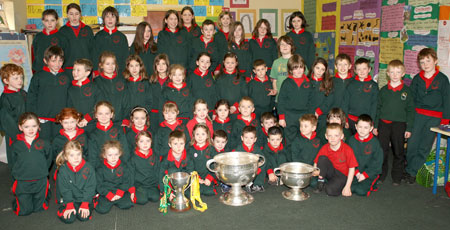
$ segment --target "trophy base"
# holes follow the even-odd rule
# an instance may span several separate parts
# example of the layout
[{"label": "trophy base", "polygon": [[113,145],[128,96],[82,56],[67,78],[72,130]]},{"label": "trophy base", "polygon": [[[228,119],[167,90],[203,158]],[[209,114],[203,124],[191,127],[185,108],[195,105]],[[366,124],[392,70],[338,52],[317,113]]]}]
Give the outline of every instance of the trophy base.
[{"label": "trophy base", "polygon": [[290,200],[298,201],[302,201],[307,200],[310,196],[308,193],[304,192],[300,189],[293,189],[289,190],[282,192],[283,197]]},{"label": "trophy base", "polygon": [[232,187],[231,191],[224,194],[220,196],[220,202],[230,206],[242,206],[247,205],[253,202],[254,200],[253,196],[247,193],[243,190],[242,190],[241,186],[232,186]]},{"label": "trophy base", "polygon": [[178,212],[184,212],[189,210],[192,208],[189,206],[183,208],[175,207],[170,206],[172,207],[170,207],[171,211]]}]

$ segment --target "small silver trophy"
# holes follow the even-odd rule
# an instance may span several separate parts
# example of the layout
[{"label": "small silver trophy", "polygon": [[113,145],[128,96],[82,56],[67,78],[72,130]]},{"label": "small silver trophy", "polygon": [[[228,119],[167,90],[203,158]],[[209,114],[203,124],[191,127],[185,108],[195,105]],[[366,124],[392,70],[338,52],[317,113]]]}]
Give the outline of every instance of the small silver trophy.
[{"label": "small silver trophy", "polygon": [[172,186],[175,193],[175,197],[171,202],[171,210],[175,211],[176,212],[182,212],[187,211],[190,209],[189,200],[184,196],[184,192],[188,189],[190,185],[189,181],[190,177],[190,174],[185,172],[176,172],[169,175],[170,181]]}]

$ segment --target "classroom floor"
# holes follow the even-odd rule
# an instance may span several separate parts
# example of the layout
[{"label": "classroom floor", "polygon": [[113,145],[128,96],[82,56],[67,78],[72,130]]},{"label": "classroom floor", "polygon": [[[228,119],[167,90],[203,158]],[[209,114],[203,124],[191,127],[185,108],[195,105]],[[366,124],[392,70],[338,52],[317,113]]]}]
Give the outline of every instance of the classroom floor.
[{"label": "classroom floor", "polygon": [[308,200],[299,202],[287,200],[282,197],[281,192],[287,189],[286,187],[272,187],[266,186],[266,192],[254,194],[255,201],[251,204],[243,207],[230,207],[219,202],[218,197],[201,197],[208,205],[208,209],[203,213],[192,209],[184,213],[176,213],[170,212],[165,216],[158,212],[158,204],[150,203],[144,206],[137,205],[129,210],[120,210],[115,207],[108,214],[102,215],[94,212],[92,220],[83,223],[78,221],[71,225],[64,225],[56,216],[57,207],[52,199],[49,210],[23,217],[18,217],[11,211],[11,202],[13,198],[10,192],[11,181],[6,164],[0,162],[0,221],[2,230],[43,229],[81,229],[85,230],[92,229],[100,230],[107,229],[212,229],[312,229],[409,229],[450,229],[450,199],[445,194],[443,188],[439,187],[437,196],[432,194],[431,188],[425,188],[419,185],[403,185],[394,188],[388,180],[380,187],[379,191],[372,194],[369,198],[356,196],[348,198],[340,197],[329,197],[324,194],[313,194],[310,188],[305,190],[312,195]]}]

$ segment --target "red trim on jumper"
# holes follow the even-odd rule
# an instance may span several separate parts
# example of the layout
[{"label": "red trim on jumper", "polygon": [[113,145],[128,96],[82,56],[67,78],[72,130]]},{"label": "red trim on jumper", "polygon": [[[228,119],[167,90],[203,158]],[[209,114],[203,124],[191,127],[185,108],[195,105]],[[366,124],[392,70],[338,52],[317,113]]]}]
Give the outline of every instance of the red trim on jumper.
[{"label": "red trim on jumper", "polygon": [[402,90],[404,84],[403,80],[401,80],[401,84],[395,87],[395,88],[391,86],[391,81],[388,81],[388,89],[393,91],[394,92]]},{"label": "red trim on jumper", "polygon": [[243,142],[242,144],[243,148],[246,152],[251,153],[253,152],[254,148],[254,144],[250,147],[252,148],[248,148],[248,146],[246,146]]},{"label": "red trim on jumper", "polygon": [[180,158],[178,162],[174,156],[173,157],[172,149],[170,149],[167,156],[167,160],[175,163],[175,166],[178,168],[180,168],[181,162],[186,159],[186,150],[184,149]]},{"label": "red trim on jumper", "polygon": [[158,84],[159,82],[160,86],[163,86],[167,80],[169,78],[167,76],[164,78],[159,77],[159,74],[158,77]]},{"label": "red trim on jumper", "polygon": [[423,70],[419,72],[419,75],[424,82],[425,82],[426,86],[427,90],[428,89],[434,79],[439,72],[439,71],[436,67],[435,72],[432,77],[428,78],[425,77],[425,72]]},{"label": "red trim on jumper", "polygon": [[251,38],[256,41],[260,47],[261,49],[263,46],[263,44],[264,40],[268,38],[268,36],[266,35],[262,38],[256,38],[255,36]]},{"label": "red trim on jumper", "polygon": [[352,74],[349,72],[347,73],[347,77],[346,78],[342,78],[340,77],[338,71],[335,75],[335,78],[338,78],[344,80],[352,78]]},{"label": "red trim on jumper", "polygon": [[166,26],[165,31],[167,31],[171,33],[177,33],[179,30],[177,27],[176,30],[173,32],[167,27]]},{"label": "red trim on jumper", "polygon": [[415,109],[417,113],[423,115],[432,117],[441,118],[443,117],[443,112],[436,111],[419,108],[417,108]]},{"label": "red trim on jumper", "polygon": [[392,121],[384,119],[380,119],[381,121],[387,124],[391,124],[392,122]]},{"label": "red trim on jumper", "polygon": [[224,152],[225,150],[226,149],[219,150],[218,151],[216,147],[214,147],[217,153]]},{"label": "red trim on jumper", "polygon": [[120,190],[122,189],[117,189],[115,194],[120,197],[123,197],[125,192],[126,191]]},{"label": "red trim on jumper", "polygon": [[204,145],[202,147],[198,146],[196,142],[193,144],[193,147],[197,150],[202,151],[206,149],[209,145],[210,144],[206,141]]},{"label": "red trim on jumper", "polygon": [[359,117],[351,114],[348,114],[348,119],[349,119],[356,122],[358,118]]},{"label": "red trim on jumper", "polygon": [[267,138],[268,136],[268,134],[264,127],[261,127],[262,131],[265,135]]},{"label": "red trim on jumper", "polygon": [[115,28],[112,30],[110,30],[105,26],[103,30],[109,34],[111,34],[117,32],[117,27],[113,27]]},{"label": "red trim on jumper", "polygon": [[72,138],[69,137],[66,133],[64,129],[60,129],[59,133],[61,133],[59,134],[67,138],[69,141],[72,140],[76,139],[79,135],[83,134],[86,131],[83,129],[79,129],[77,126],[76,131],[76,133],[74,137]]},{"label": "red trim on jumper", "polygon": [[104,72],[101,72],[100,75],[102,77],[109,80],[113,79],[117,76],[117,72],[114,72],[113,76],[111,77],[106,76]]},{"label": "red trim on jumper", "polygon": [[234,72],[229,73],[231,72],[228,72],[224,67],[223,72],[225,74],[231,75],[232,74],[236,74],[237,70],[236,72],[236,68],[232,71]]},{"label": "red trim on jumper", "polygon": [[106,157],[103,162],[103,163],[107,168],[112,169],[116,169],[119,165],[120,167],[121,161],[120,159],[119,159],[116,164],[115,166],[112,166],[108,163]]},{"label": "red trim on jumper", "polygon": [[135,81],[134,77],[130,76],[130,79],[129,77],[128,81],[133,82],[138,82],[142,80],[142,76],[138,76],[138,77]]},{"label": "red trim on jumper", "polygon": [[269,80],[267,74],[262,82],[258,77],[255,77],[254,79],[255,81],[263,83]]},{"label": "red trim on jumper", "polygon": [[318,107],[315,111],[318,115],[319,116],[321,116],[323,113],[323,111]]},{"label": "red trim on jumper", "polygon": [[89,113],[87,113],[84,115],[84,119],[85,119],[89,122],[93,120],[91,116],[90,117]]},{"label": "red trim on jumper", "polygon": [[288,78],[293,79],[291,80],[295,80],[294,81],[299,88],[302,84],[302,83],[306,81],[307,82],[309,82],[309,79],[305,76],[307,75],[303,74],[302,77],[298,78],[296,78],[291,75],[288,76]]},{"label": "red trim on jumper", "polygon": [[161,122],[160,125],[162,127],[166,127],[172,130],[173,132],[177,126],[182,124],[184,122],[181,119],[177,118],[176,122],[174,124],[170,124],[166,121]]},{"label": "red trim on jumper", "polygon": [[[31,144],[33,143],[29,143],[26,141],[24,133],[20,133],[22,134],[17,134],[16,139],[19,141],[23,141],[29,149],[31,148]],[[39,139],[39,132],[37,132],[35,138],[34,137],[33,141],[37,139],[38,137]]]},{"label": "red trim on jumper", "polygon": [[66,26],[71,27],[76,37],[78,37],[80,30],[85,27],[85,24],[84,23],[80,21],[79,23],[80,23],[78,27],[76,28],[73,27],[70,23],[70,21],[67,21]]},{"label": "red trim on jumper", "polygon": [[89,207],[89,202],[82,202],[80,206],[80,208],[84,209],[88,209]]},{"label": "red trim on jumper", "polygon": [[255,113],[251,113],[251,119],[249,121],[245,120],[244,119],[242,116],[242,114],[240,114],[237,116],[237,120],[238,119],[244,122],[246,126],[249,126],[252,122],[255,118],[256,120],[256,115]]},{"label": "red trim on jumper", "polygon": [[226,40],[228,40],[229,32],[225,32],[221,29],[218,30],[223,33],[226,38]]},{"label": "red trim on jumper", "polygon": [[4,85],[4,88],[3,93],[7,94],[16,93],[20,91],[20,89],[19,89],[16,91],[10,89],[9,90],[7,85],[6,85]]},{"label": "red trim on jumper", "polygon": [[86,161],[83,158],[79,165],[74,168],[68,161],[66,163],[68,167],[72,172],[76,173],[80,171],[84,166]]},{"label": "red trim on jumper", "polygon": [[360,142],[369,142],[373,137],[373,133],[370,133],[368,137],[366,139],[362,140],[361,139],[358,133],[355,133],[354,137],[356,137],[354,138]]},{"label": "red trim on jumper", "polygon": [[81,86],[79,85],[78,84],[78,80],[74,80],[72,81],[72,85],[75,86],[81,87],[89,83],[90,83],[90,79],[88,78],[85,79],[85,80],[81,82]]},{"label": "red trim on jumper", "polygon": [[153,151],[152,149],[149,149],[147,155],[146,155],[143,153],[137,148],[135,150],[135,154],[140,157],[146,159],[148,159],[151,155],[152,157]]},{"label": "red trim on jumper", "polygon": [[274,148],[268,141],[268,145],[269,149],[275,153],[276,153],[284,149],[283,143],[281,141],[280,146],[277,147],[279,148]]},{"label": "red trim on jumper", "polygon": [[[44,66],[43,69],[43,70],[47,72],[52,73],[52,72],[49,68],[48,66]],[[64,72],[64,71],[61,67],[58,71],[58,73],[60,73]]]},{"label": "red trim on jumper", "polygon": [[54,118],[38,117],[40,119],[53,122],[56,122],[56,119]]},{"label": "red trim on jumper", "polygon": [[54,30],[50,31],[48,31],[44,28],[42,32],[46,35],[48,35],[46,36],[54,34],[58,32],[58,30],[56,27]]},{"label": "red trim on jumper", "polygon": [[134,123],[131,127],[132,131],[136,134],[137,134],[142,131],[147,131],[148,128],[145,124],[143,130],[139,130],[135,127]]},{"label": "red trim on jumper", "polygon": [[209,40],[211,41],[205,42],[204,37],[204,35],[202,35],[201,34],[200,39],[205,45],[205,48],[207,48],[208,44],[212,43],[214,41],[214,37],[213,37]]},{"label": "red trim on jumper", "polygon": [[209,72],[207,69],[205,73],[203,73],[199,70],[198,66],[194,71],[194,75],[195,74],[203,78],[204,76],[208,75],[208,71]]},{"label": "red trim on jumper", "polygon": [[49,181],[47,178],[46,188],[45,195],[45,199],[43,203],[43,209],[46,210],[49,208],[48,203],[47,205],[47,200],[49,189]]},{"label": "red trim on jumper", "polygon": [[314,139],[316,137],[316,133],[317,132],[313,131],[310,138],[307,137],[301,133],[300,133],[303,138],[310,140]]},{"label": "red trim on jumper", "polygon": [[103,126],[98,122],[96,123],[96,127],[101,130],[103,131],[107,131],[113,126],[113,122],[111,121],[110,121],[108,126],[107,127]]},{"label": "red trim on jumper", "polygon": [[315,74],[313,73],[311,74],[311,78],[313,81],[320,82],[323,80],[323,76],[322,78],[317,78],[313,75]]},{"label": "red trim on jumper", "polygon": [[305,32],[305,29],[304,28],[300,29],[297,33],[295,30],[296,29],[292,29],[291,31],[296,34],[299,35]]},{"label": "red trim on jumper", "polygon": [[179,91],[184,88],[186,87],[186,83],[184,81],[183,83],[181,87],[182,88],[178,88],[172,83],[174,82],[169,82],[168,85],[169,88],[171,88],[175,89]]},{"label": "red trim on jumper", "polygon": [[374,180],[371,185],[370,189],[367,194],[367,197],[369,197],[372,191],[378,191],[378,188],[374,189],[374,185],[375,185],[379,178],[379,174]]},{"label": "red trim on jumper", "polygon": [[370,75],[369,75],[364,79],[360,79],[359,75],[356,75],[355,78],[355,80],[365,82],[371,81],[372,80],[372,76]]}]

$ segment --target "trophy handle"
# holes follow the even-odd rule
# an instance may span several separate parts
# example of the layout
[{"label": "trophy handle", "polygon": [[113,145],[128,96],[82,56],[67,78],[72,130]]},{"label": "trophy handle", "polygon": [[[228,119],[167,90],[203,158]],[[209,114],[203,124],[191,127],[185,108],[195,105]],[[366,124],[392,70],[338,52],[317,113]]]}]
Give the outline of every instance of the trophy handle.
[{"label": "trophy handle", "polygon": [[210,165],[212,165],[210,164],[217,162],[213,159],[211,159],[207,161],[206,164],[207,169],[212,172],[216,173],[218,172],[217,169],[213,169],[215,170],[211,169]]},{"label": "trophy handle", "polygon": [[258,161],[258,168],[262,166],[263,164],[264,166],[265,161],[265,157],[261,155],[257,154],[256,154],[260,159]]},{"label": "trophy handle", "polygon": [[193,172],[189,173],[189,177],[188,181],[189,181],[188,185],[186,187],[183,192],[184,192],[191,187],[192,183],[192,173]]},{"label": "trophy handle", "polygon": [[276,172],[281,170],[279,169],[281,168],[275,168],[273,171],[273,173],[277,176],[281,176],[281,172]]}]

